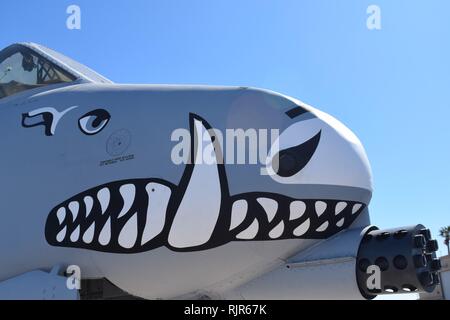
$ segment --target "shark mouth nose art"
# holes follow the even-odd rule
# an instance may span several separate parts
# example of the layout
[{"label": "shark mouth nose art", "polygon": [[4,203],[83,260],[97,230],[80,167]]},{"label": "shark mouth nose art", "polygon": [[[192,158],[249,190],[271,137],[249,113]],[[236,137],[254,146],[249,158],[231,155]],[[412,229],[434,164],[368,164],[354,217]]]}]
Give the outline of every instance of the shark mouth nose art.
[{"label": "shark mouth nose art", "polygon": [[[79,248],[112,253],[135,253],[147,251],[164,246],[174,251],[195,251],[211,249],[233,241],[263,241],[287,239],[325,239],[350,226],[367,205],[360,202],[344,200],[310,199],[296,199],[275,193],[255,192],[233,195],[229,194],[225,166],[217,161],[212,164],[198,163],[203,150],[196,147],[195,139],[202,139],[202,132],[211,128],[207,122],[198,116],[191,114],[190,118],[191,140],[191,162],[187,164],[180,183],[176,185],[161,179],[136,179],[113,182],[93,188],[77,195],[54,208],[48,216],[45,231],[46,240],[51,246]],[[210,137],[209,143],[215,148],[216,157],[220,152],[220,146]]]}]

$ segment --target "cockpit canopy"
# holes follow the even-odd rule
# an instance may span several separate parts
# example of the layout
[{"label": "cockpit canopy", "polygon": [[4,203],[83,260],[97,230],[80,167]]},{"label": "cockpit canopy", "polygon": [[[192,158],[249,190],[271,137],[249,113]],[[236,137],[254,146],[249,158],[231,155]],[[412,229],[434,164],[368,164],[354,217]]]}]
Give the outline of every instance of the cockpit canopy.
[{"label": "cockpit canopy", "polygon": [[72,82],[77,78],[68,73],[46,59],[38,55],[28,48],[18,46],[16,47],[11,47],[7,50],[3,51],[0,57],[0,99],[6,97],[10,96],[23,91],[31,89],[59,83]]},{"label": "cockpit canopy", "polygon": [[79,79],[82,82],[109,83],[112,82],[88,68],[60,54],[42,46],[35,44],[17,44],[9,47],[0,52],[0,99],[28,90],[58,84],[69,83]]}]

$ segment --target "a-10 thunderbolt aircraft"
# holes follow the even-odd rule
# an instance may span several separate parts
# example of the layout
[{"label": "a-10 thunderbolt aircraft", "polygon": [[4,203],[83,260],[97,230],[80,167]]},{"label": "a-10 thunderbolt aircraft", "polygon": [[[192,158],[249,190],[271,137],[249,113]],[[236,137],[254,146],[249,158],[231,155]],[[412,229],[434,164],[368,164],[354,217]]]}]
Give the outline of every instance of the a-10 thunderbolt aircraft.
[{"label": "a-10 thunderbolt aircraft", "polygon": [[[369,222],[369,204],[372,193],[371,169],[363,145],[348,128],[331,116],[292,98],[269,91],[244,87],[115,84],[88,68],[54,51],[37,44],[14,44],[0,52],[0,150],[0,299],[115,299],[119,298],[178,299],[370,299],[378,295],[409,292],[432,291],[438,282],[439,261],[436,257],[437,244],[423,225],[380,230]],[[239,162],[239,139],[246,147],[244,161]],[[256,151],[259,161],[248,161]],[[257,145],[250,142],[259,137]]]}]

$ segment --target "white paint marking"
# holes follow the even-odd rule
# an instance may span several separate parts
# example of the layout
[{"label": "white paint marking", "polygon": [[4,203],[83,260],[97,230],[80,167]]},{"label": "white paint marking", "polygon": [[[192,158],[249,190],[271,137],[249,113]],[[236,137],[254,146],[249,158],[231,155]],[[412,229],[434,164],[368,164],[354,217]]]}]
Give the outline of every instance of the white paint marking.
[{"label": "white paint marking", "polygon": [[132,248],[135,244],[137,239],[138,228],[137,221],[137,213],[135,213],[127,222],[122,229],[120,233],[118,241],[120,246],[124,248],[128,249]]},{"label": "white paint marking", "polygon": [[293,234],[298,237],[302,236],[303,235],[308,232],[308,231],[310,227],[310,219],[308,219],[304,222],[294,230]]},{"label": "white paint marking", "polygon": [[327,207],[327,204],[325,202],[321,201],[316,201],[315,206],[316,212],[318,217],[320,217],[325,211]]},{"label": "white paint marking", "polygon": [[64,239],[66,235],[67,227],[66,225],[58,234],[56,238],[57,241],[61,243]]},{"label": "white paint marking", "polygon": [[329,223],[327,222],[325,222],[315,230],[318,232],[322,232],[326,231],[329,225]]},{"label": "white paint marking", "polygon": [[273,220],[277,212],[278,208],[278,204],[275,200],[267,198],[258,198],[257,200],[260,205],[262,206],[266,213],[268,218],[269,223]]},{"label": "white paint marking", "polygon": [[74,109],[78,107],[79,106],[72,106],[60,112],[59,111],[55,109],[50,107],[46,107],[30,111],[28,114],[29,117],[33,117],[43,113],[50,113],[53,117],[52,122],[50,127],[50,131],[51,135],[54,135],[56,131],[56,128],[59,122],[64,115]]},{"label": "white paint marking", "polygon": [[86,209],[86,218],[90,215],[93,207],[93,203],[94,201],[92,197],[90,196],[86,196],[84,199],[84,201]]},{"label": "white paint marking", "polygon": [[92,223],[92,224],[87,230],[84,234],[83,237],[83,241],[87,244],[93,243],[92,242],[94,237],[95,227],[95,222]]},{"label": "white paint marking", "polygon": [[166,186],[156,183],[150,183],[146,186],[146,190],[148,197],[148,206],[147,210],[146,223],[143,234],[141,242],[142,246],[143,245],[161,233],[165,225],[168,204],[170,200],[171,194],[171,190]]},{"label": "white paint marking", "polygon": [[283,234],[284,228],[284,223],[282,220],[274,229],[269,232],[269,237],[273,239],[277,239],[278,238]]},{"label": "white paint marking", "polygon": [[132,184],[128,184],[120,187],[119,191],[123,199],[123,203],[124,203],[121,211],[118,216],[118,218],[120,218],[129,212],[134,202],[136,190],[135,186]]},{"label": "white paint marking", "polygon": [[103,228],[100,233],[99,238],[99,243],[104,246],[108,245],[110,241],[111,237],[111,218],[109,217]]},{"label": "white paint marking", "polygon": [[76,201],[72,201],[74,202],[70,202],[68,206],[73,216],[73,220],[74,222],[77,218],[79,211],[79,203]]},{"label": "white paint marking", "polygon": [[62,207],[58,209],[57,213],[57,217],[60,225],[62,224],[66,216],[66,209],[63,207]]},{"label": "white paint marking", "polygon": [[362,204],[358,204],[360,203],[356,204],[353,206],[352,213],[353,214],[357,213],[361,208],[362,206]]},{"label": "white paint marking", "polygon": [[79,240],[80,232],[80,226],[77,226],[77,227],[73,232],[70,237],[71,242],[77,242]]},{"label": "white paint marking", "polygon": [[110,200],[110,192],[108,188],[103,188],[98,192],[97,197],[99,201],[101,206],[102,213],[103,215],[106,211],[108,207]]},{"label": "white paint marking", "polygon": [[294,220],[298,219],[302,217],[306,211],[306,204],[302,201],[295,201],[290,204],[290,220]]},{"label": "white paint marking", "polygon": [[335,211],[335,215],[339,215],[347,206],[348,205],[347,202],[340,202],[336,204]]},{"label": "white paint marking", "polygon": [[240,239],[246,240],[250,240],[255,238],[258,232],[259,228],[259,224],[257,220],[255,218],[255,220],[248,228],[237,235],[237,238]]},{"label": "white paint marking", "polygon": [[231,230],[235,229],[238,226],[244,221],[248,210],[248,204],[246,200],[239,200],[235,202],[234,201],[232,208],[231,224],[230,229]]},{"label": "white paint marking", "polygon": [[[209,159],[207,164],[203,159],[204,150],[209,151],[214,150],[214,145],[208,131],[200,120],[195,119],[193,128],[196,132],[191,132],[197,139],[193,145],[194,165],[190,180],[174,218],[168,237],[168,243],[175,248],[185,248],[203,245],[209,241],[216,227],[219,217],[222,199],[221,200],[222,192],[220,182],[219,172],[217,166],[216,154],[213,151],[213,159]],[[211,151],[207,154],[211,155]]]}]

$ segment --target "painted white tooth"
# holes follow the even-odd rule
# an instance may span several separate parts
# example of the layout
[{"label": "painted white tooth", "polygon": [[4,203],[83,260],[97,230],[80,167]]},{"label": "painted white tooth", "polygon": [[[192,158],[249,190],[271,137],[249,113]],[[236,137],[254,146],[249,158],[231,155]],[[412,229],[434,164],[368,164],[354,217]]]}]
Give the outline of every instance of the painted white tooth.
[{"label": "painted white tooth", "polygon": [[70,237],[70,240],[73,242],[77,242],[79,240],[80,232],[80,226],[77,226],[77,227],[73,232]]},{"label": "painted white tooth", "polygon": [[66,235],[67,230],[67,226],[65,226],[58,234],[56,238],[57,241],[61,243],[64,239]]},{"label": "painted white tooth", "polygon": [[258,232],[259,228],[259,224],[257,220],[255,218],[255,220],[248,228],[237,235],[238,240],[239,239],[246,240],[250,240],[255,238]]},{"label": "painted white tooth", "polygon": [[340,202],[336,204],[335,211],[335,215],[339,215],[347,206],[348,205],[347,202]]},{"label": "painted white tooth", "polygon": [[327,203],[326,203],[322,201],[316,201],[315,204],[316,213],[319,218],[325,211],[327,207]]},{"label": "painted white tooth", "polygon": [[337,227],[342,227],[345,221],[345,218],[343,218],[339,220],[336,224]]},{"label": "painted white tooth", "polygon": [[79,211],[79,203],[76,201],[72,201],[74,202],[70,202],[68,206],[73,216],[73,220],[74,222],[77,218]]},{"label": "painted white tooth", "polygon": [[325,222],[315,230],[318,232],[322,232],[326,230],[328,228],[329,224],[328,222]]},{"label": "painted white tooth", "polygon": [[62,224],[66,216],[66,209],[64,207],[60,207],[62,208],[59,208],[56,214],[57,214],[57,217],[60,225]]},{"label": "painted white tooth", "polygon": [[97,192],[97,197],[100,203],[101,209],[103,215],[105,213],[108,207],[110,200],[110,192],[108,188],[104,188]]},{"label": "painted white tooth", "polygon": [[257,200],[260,205],[262,206],[266,213],[268,218],[269,223],[273,220],[277,212],[278,208],[278,204],[275,200],[267,198],[258,198]]},{"label": "painted white tooth", "polygon": [[310,227],[310,219],[308,219],[304,222],[294,230],[293,234],[298,237],[302,236],[303,235],[308,232],[308,231]]},{"label": "painted white tooth", "polygon": [[290,204],[290,220],[295,220],[303,216],[306,211],[306,204],[302,201],[295,201]]},{"label": "painted white tooth", "polygon": [[84,234],[82,240],[87,244],[88,244],[92,243],[94,235],[95,227],[95,222],[92,223],[92,224]]},{"label": "painted white tooth", "polygon": [[120,187],[119,191],[123,199],[124,204],[123,205],[122,209],[118,216],[118,218],[120,218],[129,212],[134,202],[136,190],[135,186],[132,184],[128,184]]},{"label": "painted white tooth", "polygon": [[100,233],[99,238],[99,243],[104,246],[108,245],[110,241],[111,237],[111,218],[109,217],[107,221],[103,227]]},{"label": "painted white tooth", "polygon": [[278,238],[283,234],[284,228],[284,223],[282,220],[276,227],[269,232],[269,237],[273,239],[277,239]]},{"label": "painted white tooth", "polygon": [[137,221],[137,211],[126,223],[122,229],[120,233],[118,241],[120,246],[124,248],[128,249],[132,248],[135,244],[137,239],[138,228]]},{"label": "painted white tooth", "polygon": [[91,213],[93,206],[94,199],[90,196],[86,196],[85,198],[84,196],[84,200],[86,211],[86,219],[90,214]]},{"label": "painted white tooth", "polygon": [[167,209],[171,195],[171,189],[166,186],[156,183],[149,183],[146,187],[148,198],[148,203],[146,220],[146,224],[144,229],[142,238],[141,245],[143,245],[152,239],[156,236],[160,234],[164,227],[166,219],[166,215]]},{"label": "painted white tooth", "polygon": [[231,223],[230,230],[234,229],[242,223],[245,219],[248,209],[248,204],[246,200],[239,200],[235,202],[234,201],[232,208],[231,219]]},{"label": "painted white tooth", "polygon": [[354,214],[358,212],[362,206],[362,204],[358,204],[360,203],[354,205],[352,210],[352,214]]},{"label": "painted white tooth", "polygon": [[[189,173],[189,181],[183,193],[184,194],[176,213],[168,236],[168,243],[175,248],[185,248],[203,245],[209,241],[216,227],[221,209],[222,197],[222,189],[221,182],[226,183],[219,174],[218,165],[218,158],[216,153],[219,149],[213,142],[210,133],[205,126],[202,120],[191,114],[192,128],[191,136],[196,137],[197,141],[191,144],[191,153],[194,157],[192,172]],[[208,151],[208,159],[204,159],[203,155],[205,150]]]}]

